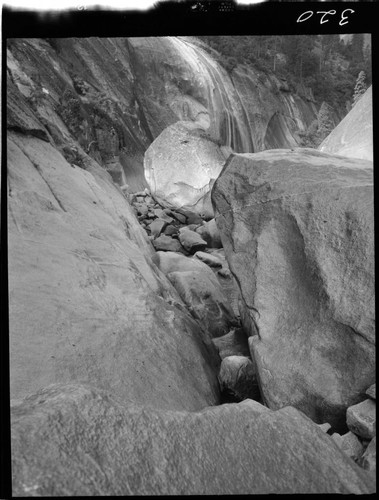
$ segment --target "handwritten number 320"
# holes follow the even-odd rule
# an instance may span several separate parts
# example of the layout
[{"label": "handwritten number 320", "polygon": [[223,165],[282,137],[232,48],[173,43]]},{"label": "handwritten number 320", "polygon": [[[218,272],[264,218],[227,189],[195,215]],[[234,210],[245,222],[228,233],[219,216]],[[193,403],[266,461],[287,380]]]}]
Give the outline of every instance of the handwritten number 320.
[{"label": "handwritten number 320", "polygon": [[[336,14],[336,10],[331,10],[329,11],[317,11],[316,14],[323,14],[320,20],[320,24],[326,23],[330,20],[325,18],[328,15],[334,15]],[[349,22],[348,17],[348,16],[344,14],[350,10],[350,14],[356,12],[352,9],[346,9],[342,12],[341,16],[341,20],[339,21],[339,25],[341,26],[348,23]],[[312,17],[314,13],[313,11],[307,11],[303,13],[302,13],[297,20],[298,23],[306,21]]]}]

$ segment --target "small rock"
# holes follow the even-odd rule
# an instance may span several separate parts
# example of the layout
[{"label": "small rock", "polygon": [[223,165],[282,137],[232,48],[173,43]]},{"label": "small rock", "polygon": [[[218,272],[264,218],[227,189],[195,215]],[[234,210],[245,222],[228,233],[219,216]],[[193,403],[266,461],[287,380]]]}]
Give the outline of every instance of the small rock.
[{"label": "small rock", "polygon": [[158,267],[165,275],[172,272],[181,272],[185,271],[198,272],[208,276],[212,281],[214,278],[213,272],[205,264],[200,261],[196,259],[189,258],[181,254],[173,252],[161,252],[157,251],[153,257],[153,261]]},{"label": "small rock", "polygon": [[147,205],[144,203],[136,203],[135,206],[137,210],[137,213],[141,215],[145,216],[147,215],[149,210],[148,209]]},{"label": "small rock", "polygon": [[224,278],[230,278],[233,276],[228,268],[223,268],[219,270],[218,269],[217,274]]},{"label": "small rock", "polygon": [[162,208],[154,208],[153,211],[156,217],[160,217],[165,214]]},{"label": "small rock", "polygon": [[319,428],[324,432],[327,433],[331,428],[331,424],[330,424],[327,422],[326,422],[322,424],[318,424]]},{"label": "small rock", "polygon": [[366,391],[366,394],[371,398],[375,400],[376,400],[376,384],[372,384]]},{"label": "small rock", "polygon": [[220,337],[212,339],[212,341],[218,351],[220,358],[223,359],[230,356],[239,356],[250,357],[250,352],[247,337],[245,331],[241,328],[237,328]]},{"label": "small rock", "polygon": [[222,267],[222,262],[216,257],[210,254],[200,251],[199,251],[195,253],[195,257],[197,258],[206,264],[211,267]]},{"label": "small rock", "polygon": [[201,226],[198,224],[189,224],[187,227],[187,229],[194,231],[199,227]]},{"label": "small rock", "polygon": [[178,234],[178,228],[172,225],[168,225],[164,230],[164,233],[168,236],[173,236]]},{"label": "small rock", "polygon": [[159,218],[158,218],[151,222],[150,224],[150,228],[151,232],[154,237],[158,237],[164,229],[168,224],[167,222]]},{"label": "small rock", "polygon": [[350,431],[342,436],[337,433],[332,434],[332,438],[345,454],[354,460],[357,460],[361,455],[363,450],[363,446],[356,435]]},{"label": "small rock", "polygon": [[[237,321],[233,311],[217,279],[209,268],[198,260],[200,266],[199,270],[169,272],[167,276],[195,319],[197,319],[202,328],[209,333],[212,338],[221,336],[228,332],[232,326],[236,326]],[[195,265],[194,259],[187,259]],[[201,266],[205,267],[205,271],[201,269]]]},{"label": "small rock", "polygon": [[196,230],[200,235],[208,244],[208,248],[222,248],[222,244],[220,234],[215,219],[211,219],[211,220],[205,223]]},{"label": "small rock", "polygon": [[153,243],[154,247],[157,251],[163,251],[178,252],[185,253],[185,251],[179,241],[168,236],[167,235],[161,234],[160,236],[155,239],[154,239]]},{"label": "small rock", "polygon": [[171,215],[181,223],[184,224],[186,224],[187,220],[186,216],[177,212],[171,211]]},{"label": "small rock", "polygon": [[134,197],[136,198],[139,197],[143,198],[143,200],[141,201],[143,201],[145,196],[146,194],[146,189],[145,187],[145,191],[141,191],[134,193]]},{"label": "small rock", "polygon": [[143,196],[136,196],[136,202],[139,203],[144,203],[145,199],[145,197]]},{"label": "small rock", "polygon": [[347,409],[346,416],[347,425],[350,430],[359,436],[365,439],[372,439],[376,434],[376,405],[374,401],[370,399],[368,399],[360,403],[352,406]]},{"label": "small rock", "polygon": [[186,216],[186,223],[189,224],[201,224],[203,223],[203,219],[197,214],[196,213],[189,210],[183,209],[177,209],[177,213],[178,212],[183,215]]},{"label": "small rock", "polygon": [[240,401],[247,398],[256,400],[260,400],[260,394],[257,382],[255,369],[253,363],[248,357],[240,356],[230,356],[222,359],[220,370],[218,377],[220,385],[221,392],[225,399],[225,402]]},{"label": "small rock", "polygon": [[366,470],[371,471],[376,470],[376,435],[370,442],[360,459],[359,458],[358,465],[359,465]]},{"label": "small rock", "polygon": [[179,231],[179,240],[182,245],[189,253],[193,253],[203,250],[207,247],[207,243],[201,238],[199,234],[186,228]]}]

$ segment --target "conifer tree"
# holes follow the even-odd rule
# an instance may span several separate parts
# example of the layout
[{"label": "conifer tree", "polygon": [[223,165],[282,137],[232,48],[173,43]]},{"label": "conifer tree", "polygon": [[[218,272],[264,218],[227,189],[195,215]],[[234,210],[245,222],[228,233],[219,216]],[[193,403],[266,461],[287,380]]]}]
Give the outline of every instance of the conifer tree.
[{"label": "conifer tree", "polygon": [[353,107],[367,90],[366,79],[366,75],[364,71],[360,71],[355,85],[353,99]]},{"label": "conifer tree", "polygon": [[317,116],[318,126],[317,135],[319,144],[327,137],[334,128],[334,124],[332,114],[332,110],[331,106],[324,101],[321,106]]}]

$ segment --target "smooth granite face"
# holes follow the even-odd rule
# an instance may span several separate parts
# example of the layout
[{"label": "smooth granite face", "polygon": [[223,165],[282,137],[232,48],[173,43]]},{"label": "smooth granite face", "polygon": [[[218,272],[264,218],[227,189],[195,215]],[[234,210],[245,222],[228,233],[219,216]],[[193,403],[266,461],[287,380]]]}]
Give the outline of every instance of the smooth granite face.
[{"label": "smooth granite face", "polygon": [[373,178],[372,163],[366,160],[342,158],[313,150],[299,148],[295,150],[273,150],[255,154],[235,155],[230,158],[212,190],[212,200],[230,268],[237,280],[245,303],[244,325],[253,336],[249,339],[252,356],[256,360],[263,395],[267,404],[274,409],[289,404],[296,406],[320,423],[327,422],[345,425],[345,408],[365,398],[365,390],[375,381],[375,315]]}]

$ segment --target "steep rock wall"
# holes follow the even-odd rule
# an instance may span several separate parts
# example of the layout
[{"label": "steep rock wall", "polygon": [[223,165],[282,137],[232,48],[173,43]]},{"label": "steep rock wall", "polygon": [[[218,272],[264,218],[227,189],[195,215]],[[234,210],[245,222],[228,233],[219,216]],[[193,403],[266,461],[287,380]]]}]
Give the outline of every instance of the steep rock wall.
[{"label": "steep rock wall", "polygon": [[[8,245],[10,366],[11,398],[19,398],[52,382],[81,382],[107,390],[124,401],[169,409],[192,410],[218,403],[217,365],[219,360],[210,340],[190,315],[174,288],[152,261],[154,250],[123,193],[113,182],[109,174],[78,145],[75,153],[81,164],[69,163],[56,146],[49,133],[12,82],[9,86],[8,111],[9,124],[7,155],[8,165]],[[63,127],[59,130],[63,137],[66,132]]]},{"label": "steep rock wall", "polygon": [[[250,152],[277,147],[291,147],[297,144],[296,131],[304,129],[315,117],[315,107],[310,97],[304,98],[291,94],[286,86],[273,75],[269,76],[256,70],[238,67],[230,75],[194,40],[187,37],[92,38],[43,39],[16,39],[8,41],[7,60],[9,78],[32,108],[50,138],[70,163],[78,163],[75,147],[79,146],[109,172],[118,185],[127,184],[132,192],[147,187],[143,166],[143,156],[147,148],[166,127],[178,121],[192,121],[221,145],[231,146],[236,152]],[[17,118],[13,126],[17,129]]]},{"label": "steep rock wall", "polygon": [[373,129],[372,106],[372,86],[370,86],[362,97],[345,117],[329,135],[325,139],[318,148],[321,151],[333,154],[355,158],[360,158],[373,161]]}]

